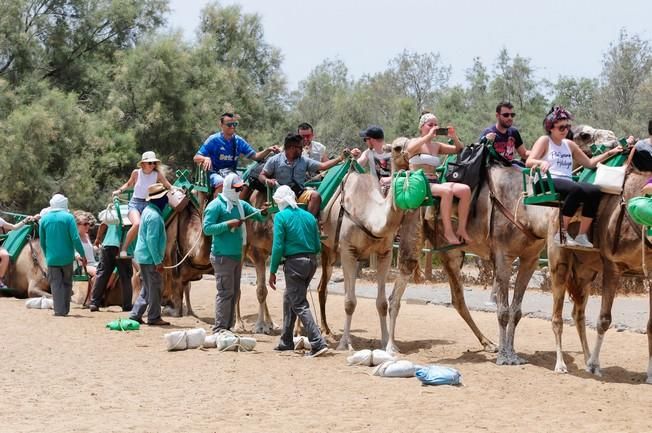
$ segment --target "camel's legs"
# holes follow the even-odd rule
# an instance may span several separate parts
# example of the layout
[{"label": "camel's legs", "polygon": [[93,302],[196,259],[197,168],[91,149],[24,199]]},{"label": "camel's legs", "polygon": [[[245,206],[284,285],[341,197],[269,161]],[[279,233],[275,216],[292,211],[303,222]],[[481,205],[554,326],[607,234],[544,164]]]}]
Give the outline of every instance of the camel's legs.
[{"label": "camel's legs", "polygon": [[355,291],[355,282],[357,266],[357,260],[347,246],[343,245],[341,249],[341,260],[344,278],[345,300],[345,315],[346,313],[345,323],[342,336],[336,350],[353,350],[351,343],[350,332],[351,328],[352,316],[355,310],[357,301]]},{"label": "camel's legs", "polygon": [[461,282],[460,271],[463,259],[463,252],[459,251],[452,251],[441,254],[443,268],[449,278],[449,283],[451,290],[451,295],[452,303],[458,313],[464,320],[483,346],[486,351],[496,352],[496,345],[483,335],[473,320],[464,299],[463,291],[463,287]]},{"label": "camel's legs", "polygon": [[573,282],[569,282],[575,286],[573,298],[574,304],[572,314],[580,340],[584,356],[584,362],[588,365],[590,354],[586,332],[585,316],[586,306],[588,299],[588,291],[587,286],[595,277],[594,271],[584,272],[580,269],[575,269]]},{"label": "camel's legs", "polygon": [[517,355],[514,347],[515,333],[516,328],[522,316],[522,303],[524,294],[532,275],[538,264],[538,253],[529,257],[525,257],[521,256],[519,260],[519,268],[515,282],[513,298],[509,308],[509,320],[507,330],[507,340],[506,338],[507,347],[511,357],[508,364],[517,365],[525,363],[523,359]]},{"label": "camel's legs", "polygon": [[251,255],[256,269],[256,292],[259,308],[257,319],[254,329],[254,333],[271,334],[276,327],[271,318],[266,301],[268,290],[266,284],[266,273],[265,260],[267,255],[263,254],[259,249],[254,248]]},{"label": "camel's legs", "polygon": [[[567,367],[563,359],[562,344],[563,320],[562,314],[566,288],[565,284],[567,280],[569,255],[559,247],[555,247],[559,250],[551,254],[551,248],[548,248],[548,255],[550,260],[552,295],[553,295],[552,324],[553,331],[555,335],[556,355],[556,362],[554,370],[557,373],[567,373]],[[557,258],[556,254],[560,255]]]},{"label": "camel's legs", "polygon": [[184,284],[183,290],[183,294],[184,296],[187,309],[187,315],[192,316],[196,316],[192,308],[190,300],[190,296],[191,282],[186,282],[188,283]]},{"label": "camel's legs", "polygon": [[410,274],[405,274],[401,272],[395,281],[394,284],[393,290],[389,298],[389,338],[385,348],[386,351],[391,354],[399,353],[398,347],[396,346],[395,339],[395,334],[396,322],[400,307],[402,297],[406,289]]},{"label": "camel's legs", "polygon": [[321,260],[322,271],[318,289],[318,295],[320,311],[321,326],[321,330],[324,335],[332,335],[331,331],[327,323],[326,316],[326,303],[328,290],[328,286],[332,273],[334,259],[336,252],[332,251],[326,246],[322,245]]},{"label": "camel's legs", "polygon": [[512,357],[515,356],[509,344],[507,329],[510,320],[509,297],[509,284],[511,273],[511,263],[508,258],[499,253],[501,251],[495,251],[494,262],[494,287],[497,287],[496,295],[497,297],[497,316],[499,328],[499,341],[498,354],[496,362],[499,365],[506,365],[511,364]]},{"label": "camel's legs", "polygon": [[388,341],[387,318],[388,303],[386,293],[386,278],[389,270],[391,259],[391,243],[390,245],[390,250],[386,252],[377,254],[377,284],[378,288],[376,301],[376,305],[380,321],[381,339],[381,348],[386,348]]},{"label": "camel's legs", "polygon": [[620,279],[615,266],[606,260],[603,260],[603,280],[602,295],[600,315],[597,324],[597,335],[594,347],[586,366],[587,371],[601,377],[599,356],[605,333],[609,328],[612,320],[611,313],[616,287]]}]

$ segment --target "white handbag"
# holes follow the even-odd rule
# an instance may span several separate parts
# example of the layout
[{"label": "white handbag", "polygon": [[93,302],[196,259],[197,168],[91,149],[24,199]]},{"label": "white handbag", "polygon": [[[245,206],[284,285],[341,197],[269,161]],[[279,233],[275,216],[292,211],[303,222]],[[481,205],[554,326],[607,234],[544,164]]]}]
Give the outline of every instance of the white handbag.
[{"label": "white handbag", "polygon": [[601,163],[597,163],[596,177],[595,175],[594,185],[599,186],[601,191],[605,193],[618,195],[622,193],[626,173],[634,152],[634,148],[632,148],[626,163],[624,165],[615,167],[605,165]]}]

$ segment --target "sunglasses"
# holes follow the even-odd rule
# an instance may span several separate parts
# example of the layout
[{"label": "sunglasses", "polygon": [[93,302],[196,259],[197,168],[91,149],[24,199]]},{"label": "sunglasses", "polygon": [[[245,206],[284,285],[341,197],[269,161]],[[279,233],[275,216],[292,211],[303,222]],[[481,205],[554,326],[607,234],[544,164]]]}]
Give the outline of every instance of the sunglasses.
[{"label": "sunglasses", "polygon": [[564,132],[570,129],[572,125],[570,124],[566,124],[562,125],[558,125],[556,128],[561,132]]},{"label": "sunglasses", "polygon": [[224,124],[228,127],[232,127],[234,128],[238,126],[239,122],[236,121],[232,122],[228,122]]},{"label": "sunglasses", "polygon": [[155,165],[158,163],[154,162],[145,162],[142,164],[151,165]]},{"label": "sunglasses", "polygon": [[516,113],[502,113],[499,115],[505,118],[507,118],[512,117],[512,118],[516,117]]}]

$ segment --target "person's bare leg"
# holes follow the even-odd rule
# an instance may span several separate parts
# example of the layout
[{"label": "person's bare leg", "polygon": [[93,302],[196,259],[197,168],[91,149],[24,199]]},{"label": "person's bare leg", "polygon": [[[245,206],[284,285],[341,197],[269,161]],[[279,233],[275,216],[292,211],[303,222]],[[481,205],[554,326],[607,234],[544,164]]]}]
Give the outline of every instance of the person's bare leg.
[{"label": "person's bare leg", "polygon": [[587,233],[590,227],[593,218],[585,217],[581,217],[580,221],[580,225],[578,233],[578,235]]},{"label": "person's bare leg", "polygon": [[452,204],[453,194],[452,190],[449,186],[442,184],[431,184],[431,190],[432,194],[440,198],[440,209],[442,217],[442,222],[444,230],[444,236],[447,242],[448,242],[452,245],[459,245],[461,242],[453,230],[451,218],[452,212]]},{"label": "person's bare leg", "polygon": [[126,255],[128,248],[131,243],[136,237],[138,233],[140,222],[140,213],[136,210],[130,210],[128,216],[128,217],[132,224],[131,228],[127,232],[124,243],[121,250],[121,256]]},{"label": "person's bare leg", "polygon": [[6,249],[0,248],[0,281],[5,281],[3,280],[8,270],[9,262],[9,255]]},{"label": "person's bare leg", "polygon": [[458,228],[456,234],[467,242],[471,242],[471,239],[466,230],[471,201],[471,191],[469,186],[461,183],[455,183],[452,185],[453,195],[459,198],[458,209]]},{"label": "person's bare leg", "polygon": [[309,201],[307,205],[307,210],[312,214],[319,220],[320,209],[321,203],[321,198],[320,194],[315,191],[313,191],[310,197]]}]

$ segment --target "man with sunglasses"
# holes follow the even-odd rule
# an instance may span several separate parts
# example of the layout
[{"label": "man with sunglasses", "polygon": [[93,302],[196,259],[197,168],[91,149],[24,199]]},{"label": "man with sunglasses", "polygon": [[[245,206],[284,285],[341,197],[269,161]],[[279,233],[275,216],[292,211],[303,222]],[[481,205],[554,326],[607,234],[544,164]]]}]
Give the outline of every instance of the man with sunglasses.
[{"label": "man with sunglasses", "polygon": [[242,155],[249,159],[256,161],[262,161],[271,153],[278,153],[280,149],[276,146],[271,146],[257,153],[246,140],[240,136],[236,134],[236,128],[239,123],[236,114],[227,112],[220,115],[220,121],[221,131],[209,136],[202,145],[192,160],[201,167],[208,171],[210,184],[215,191],[215,196],[221,191],[225,176],[230,172],[235,172],[239,156]]},{"label": "man with sunglasses", "polygon": [[515,150],[524,162],[527,158],[528,152],[523,145],[523,141],[518,130],[512,126],[516,115],[513,110],[513,104],[506,101],[501,101],[496,107],[496,124],[486,128],[480,136],[480,140],[485,139],[494,142],[493,146],[497,153],[504,157],[510,162],[514,160]]}]

